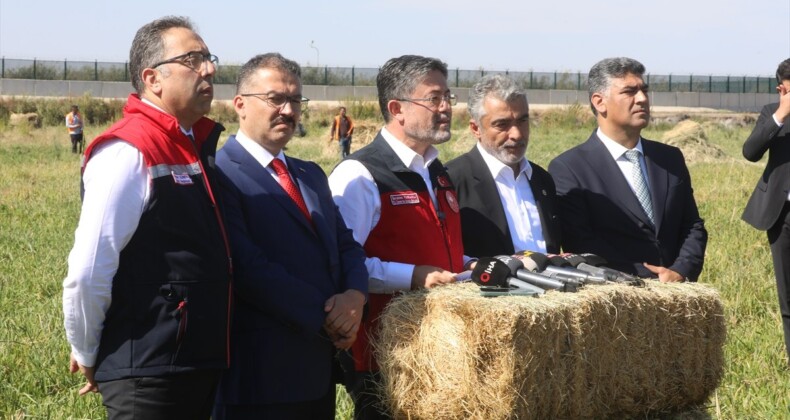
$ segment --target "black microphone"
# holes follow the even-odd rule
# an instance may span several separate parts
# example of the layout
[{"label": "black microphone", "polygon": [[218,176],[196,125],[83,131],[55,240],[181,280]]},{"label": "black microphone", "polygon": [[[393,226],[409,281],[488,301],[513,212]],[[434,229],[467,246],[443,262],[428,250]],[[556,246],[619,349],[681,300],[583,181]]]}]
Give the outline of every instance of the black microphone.
[{"label": "black microphone", "polygon": [[[520,251],[517,255],[524,263],[525,268],[531,271],[535,271],[544,276],[567,284],[571,284],[570,288],[577,289],[581,287],[583,283],[589,283],[600,284],[605,282],[600,278],[594,275],[570,268],[568,263],[561,256],[548,256],[541,253],[529,251]],[[562,268],[551,264],[555,262],[558,264],[563,264]]]},{"label": "black microphone", "polygon": [[497,256],[496,258],[509,261],[509,267],[516,268],[510,273],[518,279],[545,289],[549,289],[558,290],[566,292],[576,292],[581,285],[577,282],[566,279],[554,279],[548,276],[536,272],[538,267],[545,266],[544,255],[537,253],[530,253],[530,251],[522,251],[521,254],[510,256]]},{"label": "black microphone", "polygon": [[626,283],[637,286],[643,286],[644,282],[640,278],[624,272],[606,267],[607,262],[604,258],[594,254],[586,253],[578,255],[572,254],[582,261],[575,265],[575,267],[580,270],[603,278],[611,282]]},{"label": "black microphone", "polygon": [[482,292],[484,288],[488,291],[506,291],[515,288],[535,294],[541,294],[545,293],[545,289],[536,286],[520,280],[512,276],[512,272],[521,264],[516,260],[507,256],[501,260],[494,257],[483,257],[478,260],[474,270],[472,272],[472,281],[481,287]]}]

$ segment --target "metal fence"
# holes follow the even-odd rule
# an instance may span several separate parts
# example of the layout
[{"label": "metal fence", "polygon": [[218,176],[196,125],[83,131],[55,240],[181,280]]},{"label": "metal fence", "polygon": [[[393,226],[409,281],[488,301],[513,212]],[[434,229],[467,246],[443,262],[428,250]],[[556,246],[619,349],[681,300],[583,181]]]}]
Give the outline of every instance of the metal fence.
[{"label": "metal fence", "polygon": [[[0,60],[0,78],[44,80],[119,81],[130,81],[128,63],[88,61],[68,61],[8,59],[3,56]],[[693,75],[660,75],[646,74],[645,79],[653,92],[709,92],[732,93],[774,93],[775,81],[772,77]],[[449,85],[456,87],[470,87],[486,74],[507,74],[525,89],[587,90],[587,75],[582,73],[558,72],[512,72],[506,71],[449,69]],[[302,70],[302,83],[308,85],[349,86],[374,86],[378,68],[334,67],[314,67],[304,66]],[[240,65],[227,65],[219,64],[214,81],[220,84],[234,84]]]}]

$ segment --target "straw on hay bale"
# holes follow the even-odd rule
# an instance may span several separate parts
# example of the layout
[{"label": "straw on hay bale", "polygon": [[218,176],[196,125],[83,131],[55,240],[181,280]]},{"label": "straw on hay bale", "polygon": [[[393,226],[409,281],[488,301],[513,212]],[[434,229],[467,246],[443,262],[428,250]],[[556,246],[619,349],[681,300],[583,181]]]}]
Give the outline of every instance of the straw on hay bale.
[{"label": "straw on hay bale", "polygon": [[663,135],[661,141],[667,144],[680,148],[687,162],[716,162],[728,159],[725,152],[716,145],[709,142],[703,126],[692,120],[688,120],[681,121],[674,127]]},{"label": "straw on hay bale", "polygon": [[393,300],[382,316],[380,338],[375,344],[383,379],[382,396],[396,418],[447,419],[605,418],[676,412],[694,408],[705,402],[718,385],[722,374],[725,331],[722,303],[715,289],[695,283],[666,284],[650,281],[645,288],[617,285],[587,287],[578,293],[549,292],[540,297],[511,297],[483,298],[474,284],[457,284],[403,295]]}]

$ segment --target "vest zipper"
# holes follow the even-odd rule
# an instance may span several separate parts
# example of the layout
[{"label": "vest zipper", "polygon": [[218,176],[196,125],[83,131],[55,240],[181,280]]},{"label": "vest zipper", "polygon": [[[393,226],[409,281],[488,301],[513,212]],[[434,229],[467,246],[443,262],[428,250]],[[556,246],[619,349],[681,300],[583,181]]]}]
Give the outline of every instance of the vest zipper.
[{"label": "vest zipper", "polygon": [[[233,265],[228,236],[215,198],[207,178],[207,175],[198,151],[196,147],[194,139],[187,136],[191,144],[201,171],[201,177],[205,188],[210,198],[215,215],[219,224],[220,229],[224,244],[228,261],[228,271],[230,278],[228,285],[228,310],[226,318],[226,366],[230,366],[230,329],[232,301],[232,291]],[[217,129],[216,124],[212,131],[211,136]]]}]

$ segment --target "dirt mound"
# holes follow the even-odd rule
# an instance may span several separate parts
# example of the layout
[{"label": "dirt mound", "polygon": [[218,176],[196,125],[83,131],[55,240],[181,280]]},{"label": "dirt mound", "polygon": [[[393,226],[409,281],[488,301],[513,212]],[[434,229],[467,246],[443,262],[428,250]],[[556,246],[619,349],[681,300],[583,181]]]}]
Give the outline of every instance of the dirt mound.
[{"label": "dirt mound", "polygon": [[703,126],[692,120],[682,120],[675,127],[664,134],[661,141],[667,144],[680,148],[685,158],[688,163],[707,162],[719,162],[729,159],[724,151],[717,146],[709,142]]}]

